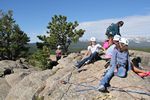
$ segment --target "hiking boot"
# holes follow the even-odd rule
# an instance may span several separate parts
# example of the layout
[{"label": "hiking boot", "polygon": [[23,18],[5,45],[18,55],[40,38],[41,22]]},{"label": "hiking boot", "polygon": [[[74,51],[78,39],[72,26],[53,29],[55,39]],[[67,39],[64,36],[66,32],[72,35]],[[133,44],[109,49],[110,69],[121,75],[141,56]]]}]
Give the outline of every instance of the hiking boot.
[{"label": "hiking boot", "polygon": [[105,89],[104,85],[100,85],[98,88],[98,91],[103,92],[107,91],[106,90],[106,87]]}]

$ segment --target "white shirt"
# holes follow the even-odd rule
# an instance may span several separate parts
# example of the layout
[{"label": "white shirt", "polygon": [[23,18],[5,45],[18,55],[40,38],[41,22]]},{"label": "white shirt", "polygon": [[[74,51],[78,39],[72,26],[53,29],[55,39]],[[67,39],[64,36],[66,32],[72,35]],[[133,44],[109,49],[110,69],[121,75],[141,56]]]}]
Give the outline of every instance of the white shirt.
[{"label": "white shirt", "polygon": [[98,52],[99,52],[101,47],[103,47],[99,44],[95,44],[97,45],[88,46],[88,51],[91,51],[91,53]]}]

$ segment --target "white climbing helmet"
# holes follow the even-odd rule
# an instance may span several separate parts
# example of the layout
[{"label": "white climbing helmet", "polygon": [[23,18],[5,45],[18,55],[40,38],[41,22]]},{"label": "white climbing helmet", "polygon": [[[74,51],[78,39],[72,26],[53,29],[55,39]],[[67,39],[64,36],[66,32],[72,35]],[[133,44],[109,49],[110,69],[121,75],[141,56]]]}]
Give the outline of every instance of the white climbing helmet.
[{"label": "white climbing helmet", "polygon": [[62,47],[60,46],[59,44],[57,47],[58,49]]},{"label": "white climbing helmet", "polygon": [[91,41],[96,41],[96,38],[95,37],[91,37],[90,40]]},{"label": "white climbing helmet", "polygon": [[113,39],[115,41],[119,41],[121,37],[120,35],[115,35]]},{"label": "white climbing helmet", "polygon": [[124,43],[126,45],[130,44],[129,43],[128,39],[124,38],[122,38],[118,41],[121,43]]}]

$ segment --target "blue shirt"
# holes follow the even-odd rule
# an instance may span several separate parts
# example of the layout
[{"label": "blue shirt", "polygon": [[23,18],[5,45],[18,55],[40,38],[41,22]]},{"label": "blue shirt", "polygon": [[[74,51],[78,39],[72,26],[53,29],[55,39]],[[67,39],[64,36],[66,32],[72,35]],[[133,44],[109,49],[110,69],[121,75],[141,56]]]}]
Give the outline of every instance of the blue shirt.
[{"label": "blue shirt", "polygon": [[[119,64],[120,66],[126,67],[127,66],[127,70],[131,70],[131,63],[130,63],[129,53],[127,51],[121,52],[119,50],[115,48],[113,51],[112,58],[111,58],[111,61],[110,64],[112,67],[116,67]],[[128,66],[127,65],[128,65]]]}]

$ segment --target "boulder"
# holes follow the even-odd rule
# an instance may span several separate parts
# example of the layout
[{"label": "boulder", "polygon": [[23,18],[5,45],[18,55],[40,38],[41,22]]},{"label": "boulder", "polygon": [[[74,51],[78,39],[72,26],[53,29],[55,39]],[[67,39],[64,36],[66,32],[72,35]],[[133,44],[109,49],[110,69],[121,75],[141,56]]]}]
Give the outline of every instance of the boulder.
[{"label": "boulder", "polygon": [[12,87],[5,100],[32,100],[32,99],[34,100],[36,93],[38,93],[38,91],[41,91],[45,86],[45,80],[52,74],[51,70],[45,70],[47,71],[34,72],[31,74],[27,76],[23,79],[17,84],[13,87]]},{"label": "boulder", "polygon": [[25,58],[21,58],[17,60],[16,59],[16,63],[19,68],[26,69],[30,68],[30,66]]},{"label": "boulder", "polygon": [[21,58],[20,59],[16,61],[8,60],[4,60],[0,61],[0,77],[2,77],[9,74],[14,73],[19,71],[20,72],[25,70],[28,71],[32,71],[39,70],[34,67],[28,64],[25,59]]},{"label": "boulder", "polygon": [[11,87],[7,82],[5,78],[0,78],[0,100],[5,100],[6,97],[9,92],[9,91],[11,88]]},{"label": "boulder", "polygon": [[15,61],[7,60],[4,60],[0,61],[0,68],[16,68],[17,66],[16,62]]},{"label": "boulder", "polygon": [[26,76],[30,74],[30,72],[17,72],[19,73],[14,73],[6,76],[5,78],[8,84],[12,87],[13,87],[18,83]]},{"label": "boulder", "polygon": [[15,61],[6,60],[2,60],[4,61],[0,61],[0,77],[5,76],[3,75],[11,74],[13,72],[13,68],[16,68],[17,66],[17,65]]},{"label": "boulder", "polygon": [[142,65],[145,66],[149,66],[148,70],[149,69],[150,71],[150,53],[145,52],[141,51],[130,50],[129,52],[133,54],[132,57],[141,57],[142,61]]}]

